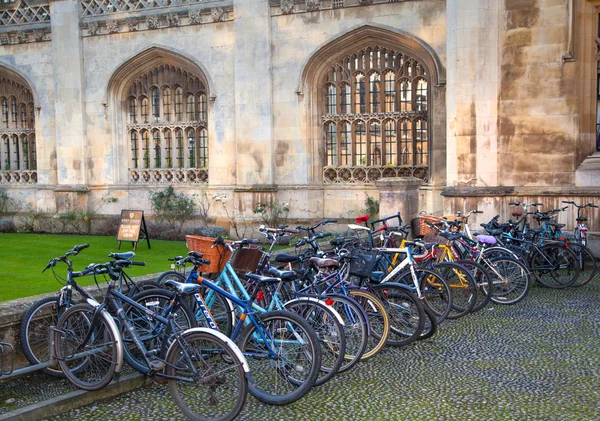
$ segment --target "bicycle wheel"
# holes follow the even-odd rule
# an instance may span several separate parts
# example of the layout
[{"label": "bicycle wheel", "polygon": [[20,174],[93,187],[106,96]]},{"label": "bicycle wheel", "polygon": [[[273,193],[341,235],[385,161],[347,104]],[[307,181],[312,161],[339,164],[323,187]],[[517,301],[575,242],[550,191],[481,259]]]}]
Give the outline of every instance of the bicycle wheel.
[{"label": "bicycle wheel", "polygon": [[[59,318],[59,297],[47,297],[32,304],[24,314],[20,324],[20,342],[23,353],[32,366],[49,361],[50,356],[49,348],[50,338],[50,326],[56,326]],[[48,367],[42,370],[44,373],[58,377],[63,377],[64,375],[60,369]]]},{"label": "bicycle wheel", "polygon": [[419,288],[420,298],[424,305],[430,308],[436,316],[436,320],[439,325],[448,315],[452,307],[452,293],[447,281],[436,272],[428,269],[414,268],[416,278],[413,279],[411,271],[405,271],[395,276],[392,281],[414,288],[416,283]]},{"label": "bicycle wheel", "polygon": [[167,366],[165,374],[177,378],[168,380],[169,391],[176,404],[189,419],[199,421],[229,421],[235,419],[244,406],[247,396],[248,386],[242,361],[235,352],[231,345],[215,335],[208,332],[193,331],[185,334],[171,346],[166,357]]},{"label": "bicycle wheel", "polygon": [[168,271],[163,273],[158,277],[156,281],[160,286],[160,288],[164,288],[165,286],[165,282],[169,280],[174,280],[174,281],[183,283],[186,281],[186,277],[180,273],[175,271]]},{"label": "bicycle wheel", "polygon": [[471,260],[459,260],[458,263],[466,267],[472,274],[475,280],[477,288],[477,299],[475,304],[471,310],[472,313],[480,310],[488,304],[491,298],[490,292],[493,286],[492,279],[487,270],[483,265]]},{"label": "bicycle wheel", "polygon": [[448,283],[452,292],[452,307],[447,319],[457,319],[466,315],[472,310],[477,300],[477,288],[475,280],[473,276],[466,267],[454,262],[442,262],[434,265],[435,270],[439,272],[440,274]]},{"label": "bicycle wheel", "polygon": [[492,279],[493,287],[491,291],[491,301],[498,304],[514,304],[524,299],[529,290],[531,281],[528,269],[525,265],[513,259],[500,257],[490,261],[484,260],[488,267],[488,271]]},{"label": "bicycle wheel", "polygon": [[435,314],[429,307],[424,305],[423,308],[425,315],[425,321],[423,330],[418,339],[419,340],[424,340],[429,338],[433,336],[437,331],[437,319]]},{"label": "bicycle wheel", "polygon": [[306,300],[299,300],[284,304],[284,309],[296,313],[309,323],[317,335],[321,348],[321,366],[319,374],[315,382],[315,386],[322,385],[332,378],[338,371],[343,362],[346,348],[346,341],[343,324],[333,310],[324,303]]},{"label": "bicycle wheel", "polygon": [[127,296],[132,297],[139,293],[143,291],[162,288],[157,281],[149,280],[145,280],[137,282],[136,282],[132,288],[128,291]]},{"label": "bicycle wheel", "polygon": [[[121,344],[118,331],[114,331],[110,323],[104,318],[104,314],[100,314],[96,321],[92,324],[95,308],[88,304],[79,304],[69,308],[60,318],[56,326],[55,339],[55,352],[61,368],[66,377],[78,388],[89,391],[101,389],[110,383],[118,364],[120,365],[119,357]],[[83,346],[83,342],[88,335],[90,333],[88,342]]]},{"label": "bicycle wheel", "polygon": [[370,292],[357,288],[348,290],[349,296],[355,300],[366,312],[368,317],[370,328],[370,333],[367,347],[360,360],[368,360],[374,356],[383,349],[388,337],[390,328],[389,321],[389,317],[385,307],[379,298]]},{"label": "bicycle wheel", "polygon": [[397,347],[406,345],[411,343],[418,339],[423,330],[425,321],[425,314],[422,305],[417,298],[411,291],[399,284],[387,282],[383,284],[372,284],[370,288],[383,304],[388,314],[390,327],[386,345],[396,346]]},{"label": "bicycle wheel", "polygon": [[344,323],[343,327],[346,340],[346,349],[343,362],[337,372],[343,372],[348,370],[355,366],[360,360],[368,346],[369,334],[369,323],[366,313],[358,303],[352,298],[339,294],[329,294],[323,297],[326,301],[342,318]]},{"label": "bicycle wheel", "polygon": [[241,332],[238,341],[240,348],[248,360],[254,381],[249,387],[250,394],[265,403],[275,405],[283,405],[296,401],[306,394],[314,384],[321,366],[321,352],[318,337],[308,323],[296,314],[288,311],[272,311],[260,315],[260,321],[256,324],[250,324]]},{"label": "bicycle wheel", "polygon": [[537,280],[543,285],[552,288],[565,288],[576,282],[579,276],[580,270],[576,255],[569,249],[558,244],[547,244],[533,251],[530,262],[530,268]]},{"label": "bicycle wheel", "polygon": [[569,249],[574,252],[577,259],[577,263],[581,272],[577,281],[569,286],[573,287],[577,287],[585,285],[591,281],[596,276],[597,270],[597,259],[588,247],[575,243],[569,243]]},{"label": "bicycle wheel", "polygon": [[[168,331],[168,326],[155,319],[148,317],[146,310],[150,310],[164,317],[168,317],[171,312],[176,312],[175,321],[180,332],[197,326],[193,312],[181,298],[175,308],[171,303],[175,296],[173,292],[161,289],[152,289],[140,293],[134,296],[133,300],[144,308],[139,309],[125,302],[123,310],[148,351],[156,351],[158,355],[164,355],[172,339],[174,332]],[[124,355],[125,360],[135,369],[144,374],[149,373],[149,368],[144,357],[127,330],[123,329]]]}]

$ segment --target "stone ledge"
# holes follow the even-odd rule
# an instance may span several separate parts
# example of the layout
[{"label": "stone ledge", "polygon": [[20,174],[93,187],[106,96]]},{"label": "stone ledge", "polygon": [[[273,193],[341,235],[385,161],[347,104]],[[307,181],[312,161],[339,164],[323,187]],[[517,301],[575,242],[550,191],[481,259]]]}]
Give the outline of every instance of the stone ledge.
[{"label": "stone ledge", "polygon": [[498,196],[575,196],[600,197],[600,190],[596,187],[557,187],[545,186],[527,187],[505,186],[499,186],[497,187],[447,187],[442,191],[441,195],[445,197],[475,197]]}]

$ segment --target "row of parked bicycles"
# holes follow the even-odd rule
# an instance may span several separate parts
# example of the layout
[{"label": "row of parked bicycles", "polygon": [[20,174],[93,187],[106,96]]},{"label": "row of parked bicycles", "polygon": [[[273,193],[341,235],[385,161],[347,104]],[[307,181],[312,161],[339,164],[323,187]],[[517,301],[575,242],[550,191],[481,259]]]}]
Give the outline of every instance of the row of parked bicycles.
[{"label": "row of parked bicycles", "polygon": [[[258,240],[228,241],[188,235],[189,255],[173,257],[171,268],[156,280],[134,283],[125,270],[137,264],[134,253],[109,253],[109,262],[88,265],[83,271],[74,271],[72,258],[89,245],[76,246],[62,256],[50,260],[46,267],[65,283],[58,295],[35,302],[26,312],[21,323],[20,343],[29,362],[53,376],[65,376],[81,390],[98,390],[120,375],[125,362],[143,374],[164,378],[174,401],[189,420],[232,420],[239,414],[249,393],[266,404],[284,405],[302,398],[312,387],[321,385],[335,376],[376,355],[386,346],[400,347],[433,336],[443,320],[461,318],[490,304],[515,304],[526,297],[532,281],[551,288],[586,285],[596,275],[596,258],[580,239],[567,239],[554,219],[561,209],[541,213],[537,204],[514,203],[516,221],[500,222],[498,215],[482,226],[485,234],[476,235],[469,230],[468,218],[478,210],[460,213],[451,218],[421,218],[413,234],[435,233],[436,242],[407,238],[410,230],[398,214],[375,220],[362,215],[341,235],[320,231],[336,220],[325,220],[309,227],[260,227],[267,244],[260,248]],[[75,281],[86,275],[109,283],[100,301]],[[275,253],[275,246],[292,235],[296,253]],[[57,273],[57,263],[66,263],[66,276]],[[0,357],[7,354],[8,344],[0,344]],[[586,222],[578,215],[578,230]],[[531,227],[530,220],[537,220],[540,227]],[[9,374],[3,363],[3,375]]]}]

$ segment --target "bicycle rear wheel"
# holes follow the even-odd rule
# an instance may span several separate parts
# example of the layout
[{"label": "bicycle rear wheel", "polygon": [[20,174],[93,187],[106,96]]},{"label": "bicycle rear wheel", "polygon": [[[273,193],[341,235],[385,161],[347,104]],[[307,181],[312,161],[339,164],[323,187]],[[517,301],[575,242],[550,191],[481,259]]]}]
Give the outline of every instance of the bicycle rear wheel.
[{"label": "bicycle rear wheel", "polygon": [[531,280],[529,272],[526,266],[519,262],[513,259],[499,257],[488,262],[484,261],[489,265],[488,271],[492,279],[493,287],[491,294],[491,301],[498,304],[515,304],[524,299],[528,292],[530,287]]},{"label": "bicycle rear wheel", "polygon": [[411,343],[418,339],[423,330],[425,322],[425,315],[423,306],[415,295],[409,290],[398,284],[385,282],[384,284],[371,284],[371,291],[380,299],[386,309],[389,317],[390,328],[386,345],[396,346],[397,347],[406,345]]},{"label": "bicycle rear wheel", "polygon": [[570,243],[569,248],[574,252],[577,259],[577,263],[581,272],[577,281],[569,286],[574,287],[579,287],[588,284],[596,276],[598,267],[597,266],[597,259],[589,248],[577,243]]},{"label": "bicycle rear wheel", "polygon": [[[114,330],[101,313],[93,323],[95,308],[88,304],[80,304],[71,307],[61,316],[56,327],[55,340],[56,355],[63,373],[78,388],[89,391],[98,390],[109,384],[112,379],[117,366],[120,353],[120,342],[117,338],[120,333]],[[91,334],[87,343],[82,345],[89,331]]]},{"label": "bicycle rear wheel", "polygon": [[440,273],[443,278],[447,281],[452,291],[452,307],[447,319],[457,319],[466,315],[472,310],[477,300],[477,289],[474,277],[466,267],[454,262],[442,262],[434,265],[434,269]]},{"label": "bicycle rear wheel", "polygon": [[419,340],[424,340],[429,338],[433,336],[437,331],[437,325],[438,325],[435,313],[427,306],[424,305],[423,308],[425,315],[425,321],[423,330],[418,339]]},{"label": "bicycle rear wheel", "polygon": [[552,288],[565,288],[576,282],[579,276],[580,270],[576,255],[569,249],[558,244],[547,244],[533,251],[530,262],[530,267],[537,280],[543,285]]},{"label": "bicycle rear wheel", "polygon": [[178,377],[168,381],[169,392],[177,405],[189,419],[197,421],[229,421],[235,419],[242,409],[246,401],[248,386],[241,360],[231,346],[212,333],[193,331],[189,333],[184,333],[180,339],[173,343],[166,356],[167,367],[165,372],[167,376]]},{"label": "bicycle rear wheel", "polygon": [[367,291],[356,288],[348,290],[348,294],[364,309],[367,314],[371,331],[370,332],[367,348],[363,354],[360,360],[366,360],[371,358],[381,351],[387,340],[389,333],[389,318],[385,307],[379,298]]},{"label": "bicycle rear wheel", "polygon": [[333,309],[337,311],[342,318],[344,323],[343,327],[346,340],[346,350],[344,356],[344,360],[337,372],[343,372],[348,370],[355,366],[360,360],[368,346],[369,334],[369,323],[366,313],[358,303],[352,298],[339,294],[329,294],[323,297]]},{"label": "bicycle rear wheel", "polygon": [[314,384],[321,366],[321,351],[318,338],[315,332],[308,323],[296,314],[288,311],[272,311],[260,315],[260,323],[248,325],[240,334],[238,341],[241,350],[247,358],[254,381],[249,387],[250,394],[265,403],[275,405],[283,405],[296,401],[306,394]]},{"label": "bicycle rear wheel", "polygon": [[472,274],[475,280],[477,288],[477,300],[471,311],[472,312],[478,311],[485,307],[489,302],[491,298],[490,291],[492,290],[493,286],[492,280],[487,269],[483,265],[471,260],[459,260],[458,263],[466,267]]},{"label": "bicycle rear wheel", "polygon": [[416,278],[414,281],[411,271],[405,271],[395,276],[393,282],[404,284],[414,288],[415,280],[419,288],[420,298],[424,305],[430,308],[436,316],[436,320],[438,324],[442,322],[447,317],[451,310],[452,306],[452,292],[446,280],[438,273],[434,271],[415,267],[414,269]]},{"label": "bicycle rear wheel", "polygon": [[344,361],[344,357],[346,348],[346,341],[343,324],[338,319],[339,315],[335,314],[333,310],[325,304],[318,302],[306,300],[299,300],[284,304],[284,309],[291,311],[299,315],[309,323],[317,335],[321,346],[321,367],[320,372],[315,382],[315,386],[322,385],[335,376]]},{"label": "bicycle rear wheel", "polygon": [[[50,357],[49,347],[50,337],[50,326],[56,326],[59,318],[59,297],[47,297],[32,304],[22,317],[20,325],[20,342],[23,353],[29,362],[33,365],[43,363],[48,361]],[[58,377],[63,377],[64,375],[60,369],[48,367],[42,370],[44,373]]]}]

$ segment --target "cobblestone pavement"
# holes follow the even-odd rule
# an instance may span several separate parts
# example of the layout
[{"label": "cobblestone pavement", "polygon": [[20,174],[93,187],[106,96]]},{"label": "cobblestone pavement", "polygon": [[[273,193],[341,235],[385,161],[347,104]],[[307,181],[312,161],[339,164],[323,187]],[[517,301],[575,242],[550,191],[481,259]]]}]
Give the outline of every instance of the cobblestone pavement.
[{"label": "cobblestone pavement", "polygon": [[[250,396],[239,420],[520,420],[600,420],[600,287],[597,279],[593,284],[579,289],[555,290],[533,287],[527,299],[514,306],[490,306],[461,320],[444,322],[434,338],[400,349],[388,348],[371,360],[361,363],[354,369],[313,390],[299,402],[283,407],[268,407]],[[155,383],[124,396],[69,412],[51,420],[178,420],[183,418],[171,399],[166,386]]]}]

